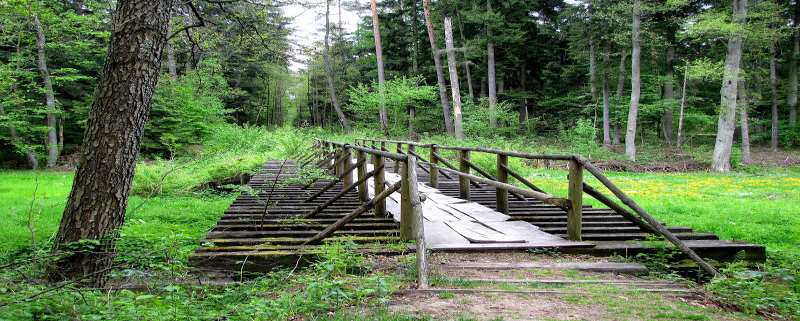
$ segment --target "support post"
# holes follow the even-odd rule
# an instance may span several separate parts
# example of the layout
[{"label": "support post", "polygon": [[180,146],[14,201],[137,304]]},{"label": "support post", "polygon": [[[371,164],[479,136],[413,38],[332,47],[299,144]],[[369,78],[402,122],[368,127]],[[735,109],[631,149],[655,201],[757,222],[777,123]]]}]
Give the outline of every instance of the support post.
[{"label": "support post", "polygon": [[[374,180],[374,190],[375,195],[379,195],[384,191],[385,187],[385,175],[384,160],[383,156],[377,154],[373,154],[372,157],[373,167],[379,170],[375,173]],[[375,205],[374,212],[376,217],[386,217],[386,203],[385,199],[379,199]]]},{"label": "support post", "polygon": [[[496,180],[502,183],[508,183],[508,174],[507,170],[508,162],[508,157],[505,155],[497,154],[497,175]],[[504,189],[496,187],[496,210],[501,213],[508,214],[509,210],[508,199],[508,191]]]},{"label": "support post", "polygon": [[[402,148],[402,143],[396,143],[396,153],[399,154],[404,154]],[[394,172],[396,173],[400,173],[401,169],[401,165],[396,161],[395,160]]]},{"label": "support post", "polygon": [[358,178],[361,182],[358,186],[358,191],[359,199],[363,204],[369,200],[368,191],[368,185],[366,181],[367,180],[363,180],[367,172],[366,156],[364,151],[358,150],[356,152],[358,168],[357,167],[358,173],[357,172]]},{"label": "support post", "polygon": [[416,179],[416,168],[409,166],[416,164],[412,164],[407,160],[404,162],[397,162],[396,164],[402,164],[401,177],[401,196],[400,205],[401,209],[400,230],[400,237],[401,241],[408,241],[414,239],[414,222],[412,202],[410,193],[412,189],[411,184],[411,174],[413,174]]},{"label": "support post", "polygon": [[[352,160],[352,156],[350,148],[344,145],[342,148],[343,157],[346,159],[342,163],[342,167],[343,173],[348,171],[353,165]],[[352,173],[348,173],[343,179],[344,186],[350,186],[353,182],[353,177]]]},{"label": "support post", "polygon": [[438,175],[439,171],[437,165],[439,160],[435,156],[437,153],[437,146],[434,144],[430,146],[430,150],[429,177],[430,178],[429,183],[432,188],[438,188]]},{"label": "support post", "polygon": [[[470,200],[470,179],[464,176],[459,176],[460,198],[466,200]],[[467,150],[459,150],[459,171],[465,173],[470,173],[470,168],[468,162],[470,158],[470,152]]]},{"label": "support post", "polygon": [[[401,217],[401,226],[403,219],[408,219],[412,226],[412,235],[416,242],[416,250],[417,260],[416,265],[418,272],[418,288],[423,289],[428,288],[428,275],[427,248],[424,233],[424,224],[421,195],[418,190],[418,179],[416,171],[417,165],[417,160],[415,156],[409,154],[409,157],[405,163],[406,180],[402,182],[407,185],[406,191],[409,196],[405,198],[409,201],[406,205],[409,209],[409,218]],[[413,145],[409,145],[409,149],[413,149]]]},{"label": "support post", "polygon": [[569,186],[568,197],[569,203],[567,229],[568,239],[574,241],[582,241],[581,230],[582,226],[583,184],[583,166],[576,160],[569,160]]}]

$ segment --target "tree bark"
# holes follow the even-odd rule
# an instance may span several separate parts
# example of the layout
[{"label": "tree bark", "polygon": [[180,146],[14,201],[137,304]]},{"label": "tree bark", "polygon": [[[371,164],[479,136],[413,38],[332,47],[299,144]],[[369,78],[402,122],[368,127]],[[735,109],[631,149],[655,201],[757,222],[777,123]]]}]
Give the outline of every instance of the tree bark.
[{"label": "tree bark", "polygon": [[674,86],[673,82],[674,72],[674,61],[675,49],[670,43],[666,55],[666,67],[665,78],[666,78],[663,89],[663,99],[667,100],[668,104],[662,116],[662,127],[663,135],[667,143],[670,144],[672,139],[673,125],[673,117],[672,102],[674,99]]},{"label": "tree bark", "polygon": [[444,19],[446,46],[447,56],[453,102],[454,112],[455,137],[458,139],[463,139],[464,137],[462,122],[462,116],[460,91],[456,64],[457,64],[454,45],[453,46],[452,23],[450,17],[445,17]]},{"label": "tree bark", "polygon": [[330,23],[329,19],[330,11],[330,0],[326,0],[325,31],[323,60],[326,76],[327,87],[331,102],[341,125],[345,132],[350,132],[351,128],[345,115],[340,107],[336,91],[333,70],[331,63],[329,39],[330,29]]},{"label": "tree bark", "polygon": [[37,65],[43,81],[47,112],[46,116],[47,124],[47,132],[46,147],[48,155],[46,165],[49,168],[55,167],[59,154],[57,130],[57,112],[55,104],[55,100],[53,87],[47,64],[46,49],[46,37],[40,20],[37,13],[31,12],[37,36],[36,44],[37,48]]},{"label": "tree bark", "polygon": [[[112,35],[105,64],[99,80],[83,140],[80,161],[55,241],[55,252],[73,252],[57,262],[57,272],[50,274],[55,278],[63,277],[96,287],[104,287],[111,266],[115,243],[119,229],[124,221],[127,202],[145,123],[148,116],[152,96],[159,78],[163,50],[167,40],[168,23],[173,0],[119,0],[112,20]],[[79,244],[78,250],[71,248],[71,244]],[[86,239],[89,243],[75,243]]]},{"label": "tree bark", "polygon": [[[490,128],[497,128],[496,109],[497,98],[496,85],[495,55],[494,48],[494,44],[492,40],[492,35],[491,26],[487,24],[487,75],[489,98],[489,111],[490,115],[489,124]],[[487,0],[487,13],[492,14],[491,0]]]},{"label": "tree bark", "polygon": [[606,147],[611,145],[610,122],[610,107],[609,94],[608,75],[609,57],[610,53],[607,45],[606,49],[603,55],[603,64],[602,85],[603,107],[602,115],[603,121],[603,143]]},{"label": "tree bark", "polygon": [[689,65],[687,62],[684,72],[681,94],[681,99],[679,111],[679,115],[678,128],[676,140],[676,145],[680,150],[682,143],[682,137],[684,118],[684,111],[686,102],[687,94],[687,89],[688,75]]},{"label": "tree bark", "polygon": [[[728,41],[725,67],[721,89],[721,111],[718,123],[718,128],[715,145],[712,157],[712,169],[719,172],[727,172],[731,169],[730,158],[736,124],[735,124],[737,100],[739,72],[742,53],[742,39],[740,35],[733,35]],[[733,17],[732,22],[738,24],[744,24],[746,17],[747,0],[733,0]]]},{"label": "tree bark", "polygon": [[778,98],[778,83],[776,67],[776,45],[773,40],[770,44],[770,74],[771,104],[771,147],[774,152],[777,152],[779,147],[779,121]]},{"label": "tree bark", "polygon": [[528,109],[527,86],[527,70],[523,65],[520,71],[520,86],[524,96],[521,104],[519,110],[519,121],[522,128],[526,128],[525,126],[528,119]]},{"label": "tree bark", "polygon": [[379,121],[383,132],[388,135],[388,118],[385,103],[385,78],[380,29],[376,0],[371,0],[370,3],[372,16],[373,32],[377,64],[378,80],[380,100]]},{"label": "tree bark", "polygon": [[631,161],[635,161],[636,157],[636,145],[635,141],[636,135],[638,115],[638,109],[640,94],[640,88],[641,84],[640,77],[640,58],[641,54],[640,41],[640,25],[641,5],[639,0],[635,0],[633,8],[632,39],[631,70],[631,97],[629,113],[628,112],[627,128],[625,140],[625,151],[627,156]]},{"label": "tree bark", "polygon": [[746,86],[744,80],[740,78],[738,85],[738,97],[737,97],[739,105],[741,134],[742,156],[741,162],[744,164],[748,164],[752,163],[752,159],[750,147],[749,122],[748,112],[749,104]]},{"label": "tree bark", "polygon": [[447,133],[451,135],[455,134],[451,117],[450,103],[447,94],[447,90],[444,77],[444,72],[442,66],[440,54],[439,54],[436,42],[436,35],[434,31],[431,15],[430,0],[423,0],[423,7],[426,27],[434,61],[434,65],[437,75],[437,82],[439,89],[439,94],[443,112],[443,117]]},{"label": "tree bark", "polygon": [[[167,62],[168,72],[172,81],[177,80],[177,71],[175,54],[173,44],[168,40],[166,45],[167,57]],[[169,26],[168,33],[171,34],[172,32],[171,23]]]}]

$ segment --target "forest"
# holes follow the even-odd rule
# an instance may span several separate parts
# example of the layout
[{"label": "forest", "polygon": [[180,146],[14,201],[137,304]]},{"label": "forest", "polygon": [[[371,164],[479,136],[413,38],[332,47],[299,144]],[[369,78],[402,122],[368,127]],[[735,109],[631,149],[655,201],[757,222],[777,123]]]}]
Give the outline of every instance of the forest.
[{"label": "forest", "polygon": [[[226,320],[351,320],[363,314],[374,320],[621,319],[761,319],[796,320],[800,314],[800,146],[800,126],[797,119],[800,58],[800,1],[776,0],[207,0],[0,0],[0,222],[0,320],[169,319]],[[558,303],[577,307],[606,306],[599,315],[530,314],[527,318],[469,312],[457,316],[405,309],[397,295],[413,284],[413,254],[393,259],[398,268],[381,270],[382,261],[357,251],[350,240],[323,245],[321,259],[302,271],[282,270],[224,285],[193,285],[194,271],[187,258],[236,198],[254,192],[238,180],[257,176],[267,160],[300,159],[317,138],[348,142],[366,137],[546,154],[576,155],[597,164],[662,222],[766,246],[767,260],[754,267],[739,261],[720,265],[721,276],[699,281],[705,299],[696,303],[634,295],[620,307],[601,295],[603,288],[582,288],[592,299],[565,298]],[[527,178],[564,195],[566,169],[521,162],[517,170]],[[677,273],[672,251],[628,259],[647,265],[658,280],[693,279]],[[479,287],[464,280],[438,278],[439,285]],[[316,170],[300,175],[309,185],[325,176]],[[312,16],[313,26],[298,27],[301,15]],[[452,292],[441,292],[434,299],[457,301]],[[653,299],[660,303],[636,313]],[[560,254],[546,253],[547,259],[558,260]]]}]

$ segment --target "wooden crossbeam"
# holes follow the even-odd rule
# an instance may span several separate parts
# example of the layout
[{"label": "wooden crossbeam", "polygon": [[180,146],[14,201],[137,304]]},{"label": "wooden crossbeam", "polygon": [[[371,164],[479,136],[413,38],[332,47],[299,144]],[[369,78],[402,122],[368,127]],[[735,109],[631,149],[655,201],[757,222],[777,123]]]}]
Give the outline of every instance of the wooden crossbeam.
[{"label": "wooden crossbeam", "polygon": [[[498,181],[498,179],[475,164],[470,161],[466,159],[464,160],[463,160],[469,167],[473,169],[486,178],[496,181]],[[516,197],[521,200],[526,200],[525,197],[515,192],[509,192]]]},{"label": "wooden crossbeam", "polygon": [[526,179],[521,175],[515,171],[514,171],[509,167],[505,165],[501,165],[502,168],[506,170],[507,173],[528,187],[538,192],[545,193],[544,191]]},{"label": "wooden crossbeam", "polygon": [[[410,154],[414,156],[419,160],[418,162],[418,166],[428,173],[431,173],[430,169],[423,167],[423,165],[431,163],[424,158],[413,151],[410,151]],[[441,172],[443,176],[444,176],[449,179],[452,179],[452,177],[446,173],[445,172]]]},{"label": "wooden crossbeam", "polygon": [[305,202],[308,202],[313,200],[320,196],[339,182],[344,180],[345,176],[349,174],[360,166],[363,161],[362,161],[353,166],[342,173],[335,179],[329,183],[321,189],[306,199]]},{"label": "wooden crossbeam", "polygon": [[360,215],[368,211],[374,207],[376,203],[383,200],[393,193],[399,190],[401,186],[401,182],[396,183],[356,209],[338,220],[303,243],[305,245],[316,244],[331,235],[342,227],[356,218]]},{"label": "wooden crossbeam", "polygon": [[[436,159],[447,167],[451,170],[455,171],[459,171],[455,167],[440,155],[437,153],[433,153],[433,155]],[[481,187],[479,183],[471,182],[472,185],[476,187]],[[443,169],[440,168],[440,172],[447,173],[447,171]]]},{"label": "wooden crossbeam", "polygon": [[314,216],[319,213],[349,192],[356,188],[357,186],[366,181],[370,178],[375,175],[376,172],[383,170],[383,166],[377,167],[371,171],[367,173],[364,177],[360,178],[355,182],[347,186],[333,197],[317,207],[305,216],[305,218],[310,218]]},{"label": "wooden crossbeam", "polygon": [[610,208],[619,214],[632,222],[643,230],[655,234],[659,233],[648,224],[609,198],[593,187],[585,183],[583,185],[583,191],[590,196],[591,196]]}]

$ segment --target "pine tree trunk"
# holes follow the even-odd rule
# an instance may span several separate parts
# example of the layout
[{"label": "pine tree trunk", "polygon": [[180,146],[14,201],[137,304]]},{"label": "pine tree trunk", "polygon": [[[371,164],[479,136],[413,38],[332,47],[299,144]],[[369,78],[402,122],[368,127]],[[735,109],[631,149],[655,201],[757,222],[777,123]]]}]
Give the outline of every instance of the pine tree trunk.
[{"label": "pine tree trunk", "polygon": [[740,115],[741,138],[742,152],[742,158],[741,162],[744,164],[748,164],[752,163],[752,159],[750,147],[749,122],[748,112],[749,104],[747,92],[744,80],[740,79],[738,85],[738,99]]},{"label": "pine tree trunk", "polygon": [[345,115],[340,107],[335,87],[334,74],[331,62],[329,41],[330,27],[329,15],[330,15],[330,0],[326,0],[325,30],[324,47],[323,61],[326,74],[327,89],[330,96],[331,102],[341,125],[345,132],[350,132],[351,128]]},{"label": "pine tree trunk", "polygon": [[436,42],[436,35],[433,26],[431,15],[430,0],[423,0],[423,7],[426,27],[434,61],[434,65],[437,75],[437,82],[439,89],[439,94],[443,112],[443,118],[447,134],[454,135],[453,123],[451,119],[451,114],[450,103],[447,95],[447,91],[441,59]]},{"label": "pine tree trunk", "polygon": [[[177,74],[176,61],[174,49],[172,42],[168,40],[166,45],[167,57],[167,62],[168,72],[170,77],[173,81],[177,80]],[[168,30],[168,34],[172,33],[171,23]]]},{"label": "pine tree trunk", "polygon": [[[718,130],[716,138],[715,146],[712,157],[712,169],[719,172],[726,172],[731,170],[730,158],[736,124],[735,121],[736,115],[739,71],[742,53],[742,39],[740,35],[734,35],[728,41],[725,67],[721,89],[721,111],[718,123]],[[733,0],[733,17],[732,22],[738,24],[744,24],[746,17],[747,0]]]},{"label": "pine tree trunk", "polygon": [[526,128],[525,126],[528,120],[528,109],[527,86],[527,71],[523,65],[520,71],[520,88],[524,95],[522,103],[519,109],[519,121],[522,128]]},{"label": "pine tree trunk", "polygon": [[42,25],[37,14],[32,12],[32,14],[37,36],[36,44],[37,48],[37,64],[43,81],[47,112],[46,118],[47,120],[47,132],[46,147],[48,155],[46,165],[49,168],[55,167],[59,154],[58,144],[56,111],[54,92],[47,64],[46,49],[46,39]]},{"label": "pine tree trunk", "polygon": [[163,50],[167,40],[168,23],[173,0],[119,0],[112,21],[112,35],[104,68],[99,79],[81,149],[81,156],[73,184],[55,240],[55,252],[69,252],[70,245],[82,240],[92,241],[81,245],[81,249],[59,260],[56,267],[58,271],[50,274],[56,279],[65,278],[96,287],[104,287],[112,262],[114,247],[118,232],[124,221],[127,202],[145,123],[148,116],[152,96],[159,78]]},{"label": "pine tree trunk", "polygon": [[687,64],[684,71],[683,84],[682,82],[681,99],[679,113],[678,129],[677,133],[676,142],[676,146],[680,149],[682,146],[682,141],[684,117],[684,112],[686,101],[687,95],[687,91],[688,73],[689,65]]},{"label": "pine tree trunk", "polygon": [[462,115],[460,91],[456,65],[457,63],[453,42],[452,27],[452,20],[448,17],[444,18],[445,33],[446,47],[448,64],[453,102],[454,112],[455,137],[458,139],[463,139],[464,137],[462,122]]},{"label": "pine tree trunk", "polygon": [[666,68],[665,81],[663,91],[663,99],[668,101],[667,107],[664,111],[662,118],[662,125],[663,135],[668,145],[671,143],[673,127],[673,117],[672,102],[674,99],[674,86],[673,82],[674,72],[674,68],[673,64],[674,60],[675,50],[673,46],[669,45],[666,55]]},{"label": "pine tree trunk", "polygon": [[640,0],[634,0],[632,31],[631,77],[631,100],[627,123],[627,128],[625,140],[625,151],[627,156],[631,161],[635,161],[636,157],[636,141],[635,143],[638,115],[638,109],[641,83],[640,78],[640,58],[641,54],[640,41],[640,23],[641,7]]},{"label": "pine tree trunk", "polygon": [[374,40],[377,64],[378,80],[380,99],[379,121],[380,121],[382,131],[388,135],[388,118],[385,103],[385,79],[380,28],[376,0],[371,0],[370,2],[371,8]]},{"label": "pine tree trunk", "polygon": [[771,100],[771,147],[774,152],[778,152],[779,140],[779,122],[778,99],[778,83],[776,67],[776,45],[773,40],[770,44],[770,85],[772,102]]},{"label": "pine tree trunk", "polygon": [[609,92],[608,75],[609,59],[610,53],[607,46],[603,56],[603,66],[602,85],[603,107],[602,115],[603,121],[603,143],[606,147],[611,145],[610,122],[610,101]]},{"label": "pine tree trunk", "polygon": [[[488,40],[487,45],[487,75],[489,99],[489,111],[490,115],[489,124],[490,128],[497,128],[496,109],[497,98],[496,85],[495,55],[494,48],[494,44],[492,38],[491,26],[487,25],[487,36]],[[487,0],[487,11],[492,14],[491,0]]]}]

